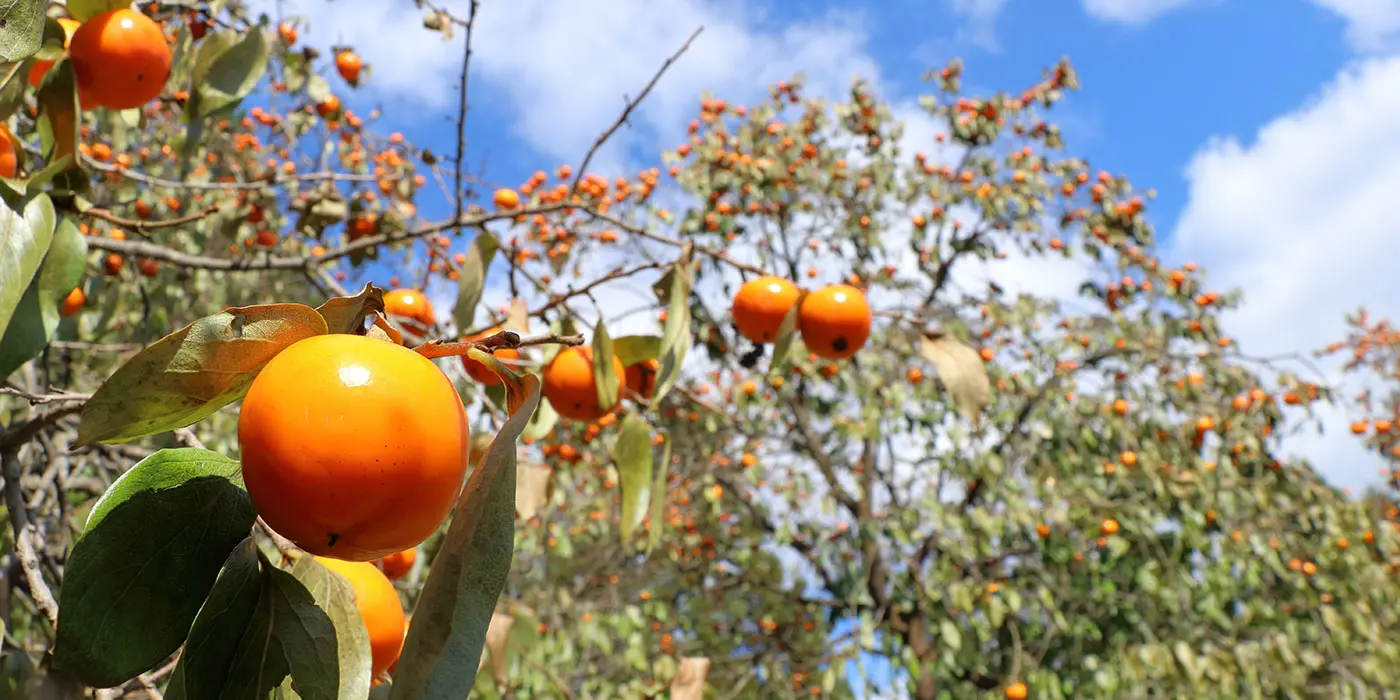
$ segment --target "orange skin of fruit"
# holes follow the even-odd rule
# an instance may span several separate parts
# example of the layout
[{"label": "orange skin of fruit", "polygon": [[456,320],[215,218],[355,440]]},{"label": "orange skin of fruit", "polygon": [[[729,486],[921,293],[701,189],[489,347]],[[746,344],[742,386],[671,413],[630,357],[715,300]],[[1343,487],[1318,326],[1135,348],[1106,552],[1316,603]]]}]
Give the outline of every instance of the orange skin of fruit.
[{"label": "orange skin of fruit", "polygon": [[452,383],[433,362],[402,346],[365,336],[330,334],[300,340],[277,354],[256,377],[243,402],[238,428],[245,484],[253,504],[271,528],[312,554],[368,562],[414,547],[431,535],[448,515],[462,487],[467,469],[470,435],[465,410]]},{"label": "orange skin of fruit", "polygon": [[421,336],[426,336],[436,322],[435,315],[432,305],[422,293],[416,290],[406,289],[395,289],[384,294],[385,313],[402,317],[412,321],[403,324],[411,331]]},{"label": "orange skin of fruit", "polygon": [[[606,413],[599,405],[592,365],[592,349],[588,347],[570,347],[560,351],[543,373],[543,393],[560,416],[578,421],[593,421]],[[625,376],[625,370],[618,358],[614,355],[613,362],[615,373],[620,378]],[[619,382],[618,397],[620,401],[623,388]]]},{"label": "orange skin of fruit", "polygon": [[840,284],[826,287],[809,294],[804,300],[799,311],[798,324],[804,343],[813,354],[828,359],[843,359],[851,357],[863,347],[870,335],[873,318],[871,309],[863,294],[857,289],[848,285]]},{"label": "orange skin of fruit", "polygon": [[[487,386],[493,386],[501,383],[500,378],[486,365],[463,354],[461,360],[466,373],[476,381]],[[521,359],[522,355],[516,348],[498,348],[491,352],[492,356],[505,361],[512,361]],[[501,328],[492,328],[476,334],[463,338],[463,342],[469,342],[479,340],[500,333]]]},{"label": "orange skin of fruit", "polygon": [[85,303],[85,294],[80,287],[76,287],[65,297],[60,310],[60,315],[64,317],[70,317],[79,313],[82,309]]},{"label": "orange skin of fruit", "polygon": [[5,125],[0,124],[0,177],[11,178],[15,177],[18,169],[18,162],[13,135]]},{"label": "orange skin of fruit", "polygon": [[378,675],[395,665],[401,652],[407,626],[402,604],[391,581],[374,564],[347,561],[317,556],[316,561],[346,580],[355,593],[355,603],[368,631],[372,658],[372,675]]},{"label": "orange skin of fruit", "polygon": [[338,73],[348,82],[353,84],[357,81],[363,66],[361,58],[353,52],[349,51],[341,51],[336,58],[336,65]]},{"label": "orange skin of fruit", "polygon": [[625,385],[627,389],[643,399],[648,400],[653,396],[656,385],[657,373],[659,369],[659,361],[654,358],[627,366],[625,370]]},{"label": "orange skin of fruit", "polygon": [[74,32],[68,49],[84,108],[103,107],[120,110],[138,107],[161,95],[170,73],[171,50],[159,25],[147,16],[129,9],[118,9],[102,13],[81,24]]},{"label": "orange skin of fruit", "polygon": [[493,203],[499,209],[514,209],[518,207],[520,203],[519,195],[514,190],[503,188],[497,190],[493,197]]},{"label": "orange skin of fruit", "polygon": [[776,276],[765,276],[750,280],[741,286],[733,301],[732,310],[736,326],[742,335],[758,344],[776,341],[783,320],[792,305],[797,302],[800,292],[792,282]]},{"label": "orange skin of fruit", "polygon": [[375,563],[389,580],[400,580],[411,571],[416,560],[417,547],[407,549],[377,560]]},{"label": "orange skin of fruit", "polygon": [[[32,87],[37,89],[48,72],[56,61],[36,61],[28,76],[28,81]],[[65,32],[65,41],[64,45],[65,51],[71,44],[73,35],[80,23],[73,19],[65,17],[56,19]]]}]

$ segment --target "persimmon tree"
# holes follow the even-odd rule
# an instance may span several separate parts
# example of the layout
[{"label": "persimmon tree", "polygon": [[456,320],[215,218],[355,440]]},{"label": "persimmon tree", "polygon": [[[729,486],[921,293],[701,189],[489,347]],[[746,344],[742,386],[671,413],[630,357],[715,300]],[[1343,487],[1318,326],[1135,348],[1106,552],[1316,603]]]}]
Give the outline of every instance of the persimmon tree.
[{"label": "persimmon tree", "polygon": [[[1241,302],[1190,262],[1159,260],[1148,216],[1150,194],[1069,154],[1048,113],[1078,82],[1066,61],[1017,94],[964,96],[957,61],[934,73],[920,107],[938,135],[919,143],[865,82],[835,99],[809,95],[797,77],[750,105],[705,95],[683,143],[634,176],[596,174],[588,165],[685,48],[667,62],[581,160],[506,186],[465,176],[466,141],[447,157],[419,149],[340,100],[373,73],[349,46],[324,54],[298,43],[300,19],[256,16],[238,4],[90,1],[18,6],[4,27],[0,193],[6,224],[0,249],[0,441],[7,511],[4,674],[33,693],[215,697],[771,697],[852,696],[852,682],[905,688],[911,697],[1369,696],[1394,686],[1400,593],[1388,569],[1400,535],[1279,448],[1328,390],[1242,353],[1220,327],[1220,312]],[[422,1],[426,30],[469,42],[475,21]],[[1064,299],[1027,286],[1024,269],[1081,276],[1078,296]],[[439,222],[418,215],[432,182],[452,212]],[[453,309],[432,309],[424,287],[455,283]],[[641,288],[644,304],[620,309],[614,292]],[[458,128],[468,110],[464,60]]]}]

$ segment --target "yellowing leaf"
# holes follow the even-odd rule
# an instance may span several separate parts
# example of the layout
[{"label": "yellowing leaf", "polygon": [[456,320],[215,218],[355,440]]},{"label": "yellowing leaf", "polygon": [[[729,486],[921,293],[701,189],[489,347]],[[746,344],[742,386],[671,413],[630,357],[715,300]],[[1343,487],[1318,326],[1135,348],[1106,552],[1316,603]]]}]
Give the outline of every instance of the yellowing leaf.
[{"label": "yellowing leaf", "polygon": [[592,361],[599,408],[606,411],[616,404],[622,378],[618,376],[613,361],[614,356],[613,342],[606,328],[604,320],[600,317],[594,331],[592,346],[593,356]]},{"label": "yellowing leaf", "polygon": [[86,404],[81,415],[77,445],[120,442],[191,425],[243,396],[259,372],[275,355],[298,340],[327,333],[326,322],[316,310],[300,304],[273,304],[230,309],[201,319],[143,349],[108,378]]},{"label": "yellowing leaf", "polygon": [[990,382],[983,362],[975,349],[958,339],[945,335],[926,335],[920,339],[920,354],[934,364],[943,385],[960,411],[970,420],[977,422],[980,418],[980,412],[990,401]]},{"label": "yellowing leaf", "polygon": [[653,458],[651,441],[652,431],[647,421],[635,413],[629,415],[622,423],[613,450],[613,456],[617,466],[621,491],[621,537],[624,542],[629,541],[647,513],[650,502],[653,473]]},{"label": "yellowing leaf", "polygon": [[708,658],[700,657],[686,657],[681,659],[679,669],[671,685],[671,700],[702,700],[704,694],[705,682],[711,663]]},{"label": "yellowing leaf", "polygon": [[498,688],[507,686],[509,669],[507,653],[507,643],[510,637],[511,630],[515,623],[515,618],[507,614],[495,613],[492,617],[487,630],[485,643],[487,654],[482,656],[478,664],[478,673],[485,664],[489,655],[491,666],[492,678]]},{"label": "yellowing leaf", "polygon": [[517,515],[523,520],[528,520],[536,515],[549,501],[551,489],[551,480],[552,470],[538,465],[521,465],[518,469],[517,475],[516,508]]},{"label": "yellowing leaf", "polygon": [[358,334],[363,331],[365,318],[384,310],[383,291],[372,284],[367,284],[360,292],[353,296],[331,298],[316,309],[325,320],[330,333],[351,334]]}]

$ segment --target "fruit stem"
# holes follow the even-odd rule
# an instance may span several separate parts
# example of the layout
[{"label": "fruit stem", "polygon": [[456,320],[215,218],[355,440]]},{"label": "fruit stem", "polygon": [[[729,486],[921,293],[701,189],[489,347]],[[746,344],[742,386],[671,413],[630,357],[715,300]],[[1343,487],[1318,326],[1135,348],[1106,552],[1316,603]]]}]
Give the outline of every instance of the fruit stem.
[{"label": "fruit stem", "polygon": [[500,348],[517,348],[538,345],[555,344],[567,346],[579,346],[585,343],[582,335],[562,335],[553,333],[523,338],[516,331],[505,330],[484,338],[468,342],[439,340],[428,342],[413,349],[428,359],[442,357],[465,356],[472,347],[477,347],[488,353]]}]

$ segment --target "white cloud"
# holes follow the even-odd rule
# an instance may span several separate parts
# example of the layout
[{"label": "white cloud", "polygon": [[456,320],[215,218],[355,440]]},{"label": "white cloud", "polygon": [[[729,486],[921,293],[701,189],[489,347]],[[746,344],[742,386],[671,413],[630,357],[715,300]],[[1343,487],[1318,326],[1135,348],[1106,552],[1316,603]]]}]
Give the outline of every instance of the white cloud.
[{"label": "white cloud", "polygon": [[1394,48],[1396,39],[1400,34],[1400,0],[1313,0],[1313,2],[1343,17],[1348,22],[1348,39],[1354,48],[1360,51],[1371,52]]},{"label": "white cloud", "polygon": [[1086,13],[1100,20],[1125,24],[1140,25],[1176,9],[1186,6],[1196,0],[1083,0],[1083,7]]},{"label": "white cloud", "polygon": [[[1257,355],[1310,351],[1344,336],[1343,314],[1364,303],[1377,314],[1400,319],[1400,277],[1394,273],[1395,260],[1400,259],[1400,237],[1395,235],[1394,193],[1400,190],[1400,125],[1392,117],[1400,107],[1400,58],[1367,60],[1345,70],[1313,102],[1264,126],[1250,144],[1229,137],[1209,142],[1189,164],[1190,198],[1170,242],[1172,260],[1193,259],[1207,266],[1213,286],[1242,288],[1246,295],[1244,308],[1227,316],[1227,329],[1237,336],[1246,352]],[[1298,452],[1309,457],[1337,483],[1354,486],[1374,480],[1380,461],[1365,454],[1345,429],[1346,412],[1334,409],[1323,412],[1330,430],[1326,436],[1304,435],[1290,444]],[[1335,365],[1323,365],[1331,380],[1339,380]]]},{"label": "white cloud", "polygon": [[1006,0],[952,0],[952,8],[954,12],[964,18],[965,24],[959,31],[959,38],[975,46],[991,51],[999,50],[1000,46],[995,34],[995,22],[1006,5]]}]

